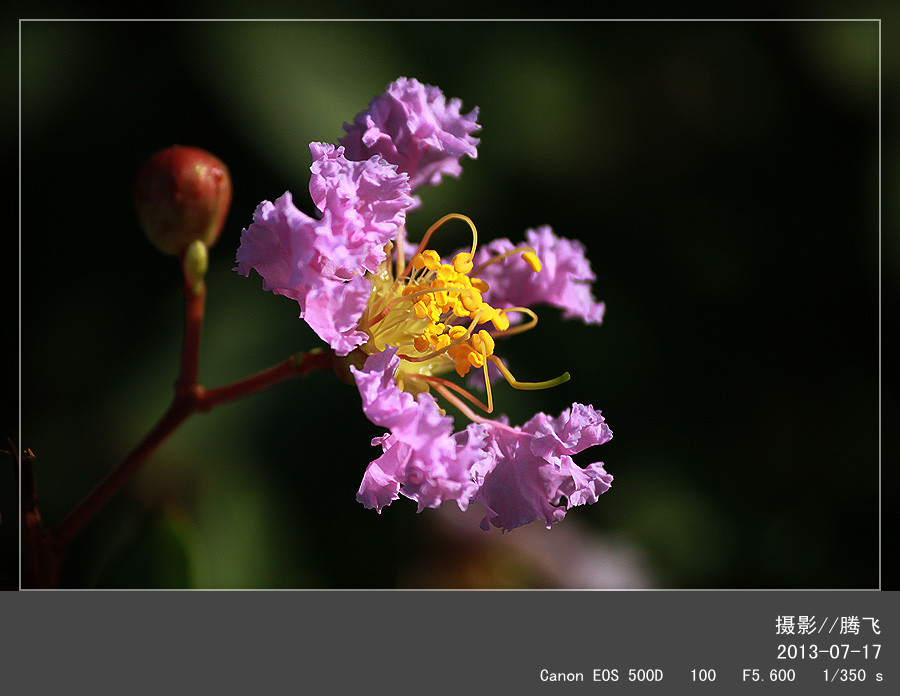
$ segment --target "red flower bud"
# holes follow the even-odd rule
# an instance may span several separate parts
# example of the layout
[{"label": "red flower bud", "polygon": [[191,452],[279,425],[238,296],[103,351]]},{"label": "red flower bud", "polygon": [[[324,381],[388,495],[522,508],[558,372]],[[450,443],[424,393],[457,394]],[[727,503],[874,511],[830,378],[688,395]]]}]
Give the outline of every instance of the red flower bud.
[{"label": "red flower bud", "polygon": [[209,152],[193,147],[175,145],[154,154],[139,168],[134,187],[134,201],[140,223],[153,244],[165,254],[181,255],[193,241],[200,240],[208,248],[214,244],[223,228],[231,200],[232,187],[229,172],[223,162]]}]

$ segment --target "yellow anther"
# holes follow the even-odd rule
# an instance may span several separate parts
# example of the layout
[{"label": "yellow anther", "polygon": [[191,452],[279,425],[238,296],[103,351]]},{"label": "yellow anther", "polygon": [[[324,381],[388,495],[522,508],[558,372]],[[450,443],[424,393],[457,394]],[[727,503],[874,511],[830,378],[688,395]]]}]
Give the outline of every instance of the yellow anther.
[{"label": "yellow anther", "polygon": [[451,326],[448,331],[448,334],[451,340],[455,340],[467,334],[466,328],[462,326],[457,325],[455,326]]},{"label": "yellow anther", "polygon": [[521,254],[521,258],[527,263],[534,272],[541,272],[541,263],[539,259],[534,251],[528,250]]},{"label": "yellow anther", "polygon": [[472,270],[473,266],[471,254],[464,252],[459,252],[453,259],[453,267],[456,272],[462,274],[466,274]]},{"label": "yellow anther", "polygon": [[447,353],[450,358],[454,361],[454,365],[457,372],[461,377],[466,375],[472,366],[479,367],[483,365],[484,358],[480,353],[476,353],[469,344],[464,343],[453,346]]},{"label": "yellow anther", "polygon": [[457,301],[452,308],[452,313],[459,318],[469,316],[470,310],[465,306],[464,302]]},{"label": "yellow anther", "polygon": [[429,249],[425,249],[421,254],[422,262],[425,267],[432,271],[437,270],[441,264],[440,258],[436,251]]},{"label": "yellow anther", "polygon": [[482,329],[471,337],[472,347],[481,352],[483,346],[485,354],[489,355],[493,354],[495,343],[494,339],[486,330]]},{"label": "yellow anther", "polygon": [[492,320],[492,319],[498,311],[483,301],[476,311],[472,311],[472,315],[476,324],[484,323]]},{"label": "yellow anther", "polygon": [[506,331],[510,325],[509,319],[505,310],[499,310],[491,317],[491,321],[496,329],[499,331]]},{"label": "yellow anther", "polygon": [[474,289],[469,293],[462,293],[460,298],[462,304],[468,311],[474,313],[484,304],[480,291]]},{"label": "yellow anther", "polygon": [[489,284],[485,281],[478,278],[472,278],[470,279],[472,287],[478,290],[483,293],[489,291]]},{"label": "yellow anther", "polygon": [[440,264],[436,269],[431,269],[436,271],[436,277],[442,281],[448,281],[455,280],[458,275],[453,266],[449,264]]},{"label": "yellow anther", "polygon": [[424,301],[420,300],[414,304],[414,313],[418,319],[424,319],[429,315],[430,311],[428,305]]},{"label": "yellow anther", "polygon": [[414,338],[414,345],[417,351],[421,353],[427,352],[432,347],[429,340],[425,335],[421,335]]}]

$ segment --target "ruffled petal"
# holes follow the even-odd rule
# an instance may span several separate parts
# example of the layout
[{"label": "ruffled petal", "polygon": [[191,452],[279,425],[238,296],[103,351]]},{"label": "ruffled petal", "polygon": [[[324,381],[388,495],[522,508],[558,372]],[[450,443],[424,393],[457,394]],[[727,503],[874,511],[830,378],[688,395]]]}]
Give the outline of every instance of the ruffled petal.
[{"label": "ruffled petal", "polygon": [[396,348],[389,348],[384,351],[372,355],[367,358],[362,369],[350,367],[362,399],[362,408],[367,418],[376,425],[387,428],[400,427],[403,422],[414,417],[418,407],[414,396],[410,393],[402,391],[396,385],[395,376],[400,360]]},{"label": "ruffled petal", "polygon": [[321,143],[311,143],[310,148],[313,159],[309,189],[315,206],[328,218],[328,224],[321,226],[313,242],[324,275],[346,280],[362,272],[376,272],[379,263],[385,258],[384,245],[394,239],[405,221],[406,212],[413,204],[407,175],[396,171],[396,167],[377,156],[361,161],[350,161],[343,156],[344,148]]},{"label": "ruffled petal", "polygon": [[380,513],[383,508],[388,505],[399,497],[400,483],[400,475],[408,458],[409,448],[393,447],[384,443],[391,435],[387,435],[372,440],[372,446],[383,445],[385,453],[370,464],[365,471],[360,488],[357,493],[357,500],[368,509],[374,508]]},{"label": "ruffled petal", "polygon": [[375,270],[385,257],[385,244],[396,236],[404,223],[406,211],[413,203],[406,174],[399,174],[394,166],[375,156],[361,163],[343,158],[343,149],[313,142],[310,147],[315,160],[311,168],[310,192],[321,213],[320,219],[313,218],[298,210],[289,191],[274,203],[265,201],[258,206],[251,225],[242,232],[235,270],[246,277],[254,268],[263,279],[263,288],[296,300],[300,306],[300,316],[341,356],[367,341],[367,336],[356,328],[373,288],[363,274]]},{"label": "ruffled petal", "polygon": [[553,462],[560,456],[576,454],[592,446],[602,444],[611,439],[612,433],[599,410],[575,402],[571,408],[565,410],[556,418],[551,418],[542,413],[537,414],[522,427],[523,431],[533,435],[531,448],[535,455]]},{"label": "ruffled petal", "polygon": [[418,398],[397,388],[395,376],[399,361],[394,347],[367,358],[362,369],[351,368],[362,398],[364,414],[374,423],[391,429],[390,433],[372,442],[382,446],[384,454],[369,465],[356,498],[365,506],[380,509],[394,500],[399,493],[418,502],[418,511],[438,506],[447,500],[454,500],[464,511],[477,488],[470,472],[476,454],[461,446],[452,435],[453,419],[443,415],[430,393],[420,394]]},{"label": "ruffled petal", "polygon": [[363,401],[363,411],[376,424],[391,428],[391,432],[372,442],[382,447],[384,454],[369,465],[357,496],[366,507],[382,508],[401,494],[417,501],[419,510],[440,505],[444,500],[454,500],[464,511],[473,499],[482,503],[487,513],[480,524],[485,531],[492,525],[508,531],[540,519],[548,526],[563,519],[569,507],[593,503],[610,487],[612,478],[599,462],[580,468],[569,456],[609,440],[613,436],[599,411],[577,403],[554,419],[540,412],[521,427],[510,427],[504,417],[470,424],[465,430],[451,435],[453,420],[442,414],[433,398],[428,393],[415,397],[398,389],[394,378],[399,361],[394,348],[369,357],[361,370],[351,366]]},{"label": "ruffled petal", "polygon": [[480,488],[477,498],[485,507],[486,513],[480,525],[486,532],[492,525],[508,531],[540,519],[549,525],[563,519],[566,509],[554,506],[552,502],[564,480],[564,475],[551,465],[523,450],[515,449],[511,455],[500,458]]},{"label": "ruffled petal", "polygon": [[609,440],[612,435],[599,412],[589,406],[574,404],[555,419],[539,413],[521,427],[510,427],[503,421],[477,426],[486,429],[480,433],[494,457],[493,464],[483,460],[475,469],[479,490],[473,499],[482,503],[487,512],[480,525],[485,531],[492,525],[508,531],[540,519],[548,526],[563,519],[567,510],[574,506],[593,503],[610,487],[613,477],[606,472],[602,463],[594,463],[582,468],[575,464],[570,455]]},{"label": "ruffled petal", "polygon": [[[542,303],[563,309],[563,317],[579,319],[589,324],[600,324],[603,318],[606,304],[595,300],[589,286],[596,278],[585,255],[585,248],[580,242],[556,236],[548,225],[532,230],[527,230],[525,245],[533,248],[541,262],[541,272],[534,272],[518,254],[513,254],[486,267],[479,275],[490,287],[483,295],[485,301],[497,308],[507,308],[516,306],[531,307]],[[492,257],[517,248],[507,239],[497,239],[477,250],[474,262],[476,267]]]},{"label": "ruffled petal", "polygon": [[312,268],[312,261],[317,255],[313,244],[319,222],[301,212],[294,204],[289,191],[274,202],[263,201],[254,212],[252,224],[242,232],[240,244],[236,254],[237,265],[235,270],[242,275],[249,276],[250,270],[255,269],[263,279],[263,288],[277,294],[288,296],[302,304],[311,286],[318,282],[319,274]]},{"label": "ruffled petal", "polygon": [[302,306],[301,316],[323,341],[327,343],[339,356],[344,356],[368,340],[368,335],[357,328],[368,301],[372,288],[370,281],[362,276],[357,276],[352,281],[344,282],[323,278],[309,291]]},{"label": "ruffled petal", "polygon": [[348,159],[363,160],[377,154],[409,175],[412,191],[425,184],[438,184],[444,174],[458,176],[461,171],[460,160],[464,155],[476,159],[479,140],[470,135],[481,127],[476,123],[478,108],[465,115],[461,114],[461,100],[455,99],[447,100],[439,88],[420,83],[414,79],[400,78],[388,86],[384,94],[374,98],[365,110],[356,116],[352,124],[343,124],[346,135],[338,141],[345,147]]}]

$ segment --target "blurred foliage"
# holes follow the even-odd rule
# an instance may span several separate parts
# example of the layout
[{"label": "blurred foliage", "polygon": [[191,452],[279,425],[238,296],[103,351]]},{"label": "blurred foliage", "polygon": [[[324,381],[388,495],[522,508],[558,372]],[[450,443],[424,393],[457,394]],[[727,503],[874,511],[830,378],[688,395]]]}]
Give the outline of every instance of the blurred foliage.
[{"label": "blurred foliage", "polygon": [[[40,22],[21,26],[22,296],[22,443],[37,455],[36,479],[45,522],[54,523],[136,443],[167,405],[177,370],[181,323],[178,270],[142,237],[130,203],[132,173],[148,154],[174,143],[202,146],[228,163],[235,195],[226,229],[211,255],[200,381],[210,388],[238,379],[318,343],[292,302],[231,271],[239,237],[258,203],[289,190],[308,213],[309,141],[337,142],[342,125],[401,74],[435,85],[480,113],[482,145],[460,178],[421,192],[423,206],[408,219],[412,236],[448,211],[472,216],[483,239],[518,238],[540,223],[585,243],[598,279],[593,292],[608,303],[604,326],[585,327],[544,310],[538,328],[501,347],[521,379],[543,379],[569,369],[574,379],[555,390],[530,394],[498,388],[494,400],[518,424],[540,409],[554,415],[576,400],[602,409],[616,437],[593,453],[617,479],[597,505],[576,509],[556,528],[482,534],[475,509],[463,517],[477,535],[459,532],[442,510],[418,514],[405,498],[376,515],[354,500],[378,430],[362,416],[357,393],[328,374],[315,374],[192,418],[74,543],[62,584],[74,587],[548,587],[593,582],[562,577],[559,567],[601,550],[596,586],[864,588],[878,586],[879,401],[878,26],[872,23],[518,22]],[[551,566],[541,545],[555,535],[572,554]],[[466,243],[463,229],[447,228],[445,251]],[[893,268],[900,257],[893,239],[882,259]]]}]

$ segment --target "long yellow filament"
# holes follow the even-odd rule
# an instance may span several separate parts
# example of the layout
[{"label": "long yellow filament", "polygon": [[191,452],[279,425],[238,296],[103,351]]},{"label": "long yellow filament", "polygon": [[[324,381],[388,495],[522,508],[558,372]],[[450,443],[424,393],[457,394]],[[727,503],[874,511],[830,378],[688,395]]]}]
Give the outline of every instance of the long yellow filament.
[{"label": "long yellow filament", "polygon": [[522,382],[516,379],[504,364],[497,356],[492,355],[487,358],[496,365],[508,383],[514,388],[522,390],[539,390],[554,387],[566,382],[570,379],[570,374],[566,372],[554,379],[541,382]]}]

